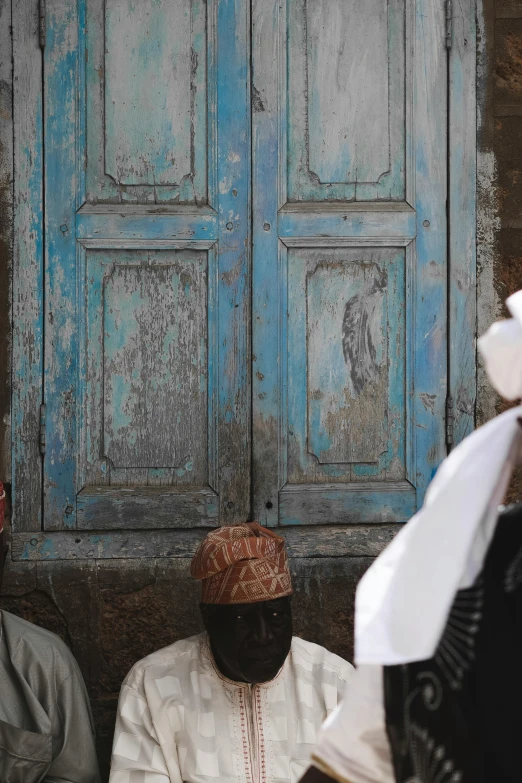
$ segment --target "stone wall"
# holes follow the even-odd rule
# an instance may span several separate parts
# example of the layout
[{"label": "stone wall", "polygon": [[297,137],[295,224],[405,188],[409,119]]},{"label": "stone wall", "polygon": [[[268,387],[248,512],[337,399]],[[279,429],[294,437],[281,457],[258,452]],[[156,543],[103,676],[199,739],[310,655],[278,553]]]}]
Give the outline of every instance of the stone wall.
[{"label": "stone wall", "polygon": [[[141,561],[84,561],[10,565],[4,587],[3,608],[55,632],[71,647],[82,669],[92,701],[97,726],[100,764],[106,781],[118,692],[123,678],[134,663],[154,650],[202,630],[198,607],[200,586],[189,575],[189,561],[184,559],[152,559]],[[295,630],[298,635],[323,645],[345,658],[352,659],[352,638],[353,598],[356,584],[372,560],[368,558],[295,559],[291,563],[295,592],[293,601]]]}]

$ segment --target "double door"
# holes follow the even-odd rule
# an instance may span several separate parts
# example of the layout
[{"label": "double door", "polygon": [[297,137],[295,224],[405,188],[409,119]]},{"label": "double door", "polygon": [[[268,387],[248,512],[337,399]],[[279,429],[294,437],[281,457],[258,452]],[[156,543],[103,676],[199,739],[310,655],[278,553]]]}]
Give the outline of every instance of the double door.
[{"label": "double door", "polygon": [[[447,85],[443,2],[422,0],[176,0],[47,0],[41,64],[42,204],[41,346],[31,368],[43,376],[38,449],[21,434],[15,446],[14,484],[19,530],[120,530],[204,527],[254,518],[267,525],[367,524],[405,521],[416,509],[445,450],[447,275],[446,269]],[[41,499],[26,471],[31,462],[41,477]]]}]

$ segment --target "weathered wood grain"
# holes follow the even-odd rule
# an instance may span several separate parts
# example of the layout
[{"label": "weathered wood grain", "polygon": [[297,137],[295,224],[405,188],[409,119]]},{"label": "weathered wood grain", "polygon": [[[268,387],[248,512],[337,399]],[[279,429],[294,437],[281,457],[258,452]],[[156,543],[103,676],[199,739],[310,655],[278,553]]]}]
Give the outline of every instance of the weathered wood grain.
[{"label": "weathered wood grain", "polygon": [[452,47],[449,53],[449,217],[450,224],[449,261],[449,393],[453,400],[454,428],[454,444],[456,445],[472,431],[475,425],[476,380],[476,330],[477,308],[476,273],[476,37],[476,0],[465,0],[454,5]]},{"label": "weathered wood grain", "polygon": [[126,0],[90,0],[85,6],[86,21],[84,42],[86,65],[86,106],[87,142],[86,198],[88,202],[202,204],[208,201],[207,178],[207,9],[204,0],[184,0],[180,2],[130,2]]},{"label": "weathered wood grain", "polygon": [[217,0],[217,34],[218,44],[216,58],[217,104],[209,107],[209,113],[217,118],[217,173],[218,193],[216,200],[219,220],[218,275],[218,300],[220,304],[217,323],[218,345],[217,388],[218,454],[217,467],[220,501],[220,521],[225,524],[242,521],[250,515],[251,448],[251,355],[250,334],[251,312],[250,250],[251,246],[250,223],[251,147],[250,120],[250,71],[247,65],[250,59],[250,4],[240,0]]},{"label": "weathered wood grain", "polygon": [[0,2],[0,479],[4,483],[11,483],[12,465],[12,452],[11,402],[12,390],[11,374],[12,362],[12,304],[13,240],[13,99],[12,68],[13,57],[11,32],[12,28],[11,2]]},{"label": "weathered wood grain", "polygon": [[137,256],[133,265],[116,264],[103,280],[103,345],[101,358],[103,367],[103,452],[115,468],[181,468],[190,463],[206,468],[207,398],[207,262],[203,253],[161,251],[145,254],[145,266]]},{"label": "weathered wood grain", "polygon": [[390,209],[384,204],[378,209],[368,209],[368,204],[364,203],[365,209],[346,209],[342,212],[338,209],[317,209],[317,203],[313,203],[314,209],[292,209],[286,208],[279,215],[278,227],[283,243],[293,237],[347,237],[376,238],[382,237],[395,238],[412,238],[416,235],[415,212],[407,205],[400,204],[401,209]]},{"label": "weathered wood grain", "polygon": [[[320,251],[316,251],[317,264],[308,270],[306,278],[307,384],[307,416],[308,450],[321,464],[340,463],[376,463],[385,449],[388,402],[388,319],[386,289],[389,284],[386,266],[375,263],[331,263],[321,260]],[[339,333],[339,324],[342,324],[342,340]]]},{"label": "weathered wood grain", "polygon": [[44,461],[44,518],[47,529],[75,526],[77,479],[77,451],[76,446],[78,343],[77,318],[77,253],[75,233],[75,213],[78,207],[79,173],[77,127],[78,100],[78,25],[76,5],[64,0],[51,0],[46,5],[47,44],[43,52],[44,65],[45,215],[45,350],[44,399],[47,409],[46,441],[47,445]]},{"label": "weathered wood grain", "polygon": [[213,490],[205,489],[197,491],[168,490],[164,487],[89,487],[80,492],[77,499],[77,529],[112,530],[178,528],[214,526],[218,525],[219,509],[218,497]]},{"label": "weathered wood grain", "polygon": [[416,512],[416,491],[408,482],[368,482],[364,484],[354,482],[350,484],[288,485],[279,493],[279,503],[280,525],[318,525],[347,524],[368,525],[406,522]]},{"label": "weathered wood grain", "polygon": [[[291,248],[288,253],[287,344],[292,347],[287,357],[288,479],[289,484],[387,480],[406,479],[406,435],[403,422],[407,420],[405,388],[406,335],[405,324],[405,253],[403,248],[355,247]],[[365,310],[358,307],[356,299],[367,279],[374,279],[377,274],[384,307],[373,339],[380,339],[380,345],[369,346]],[[360,383],[362,369],[370,360],[377,369],[373,381]],[[364,296],[363,307],[369,306],[369,296]]]},{"label": "weathered wood grain", "polygon": [[433,3],[428,0],[416,0],[416,18],[414,43],[417,61],[413,76],[415,82],[413,114],[414,122],[415,195],[418,223],[412,304],[412,339],[410,345],[414,370],[415,476],[411,479],[418,490],[418,501],[423,502],[424,493],[436,470],[446,454],[445,435],[445,407],[447,384],[447,220],[446,216],[447,172],[445,163],[447,154],[446,124],[447,120],[447,54],[445,48],[445,20],[443,3]]},{"label": "weathered wood grain", "polygon": [[[66,531],[53,533],[36,533],[14,534],[12,544],[14,560],[39,561],[97,559],[191,558],[209,529],[191,529],[193,530],[147,531],[81,532]],[[329,528],[287,528],[278,530],[286,541],[289,556],[306,558],[323,557],[343,558],[348,557],[377,556],[400,529],[396,524],[382,526],[358,527],[333,526]]]},{"label": "weathered wood grain", "polygon": [[[85,386],[85,461],[82,485],[112,485],[202,487],[209,483],[209,460],[215,456],[208,452],[207,435],[209,423],[207,391],[209,365],[215,361],[214,355],[207,356],[207,310],[215,310],[214,296],[208,292],[207,253],[192,250],[189,242],[188,250],[87,250],[85,262],[86,285]],[[209,275],[215,274],[212,260]]]},{"label": "weathered wood grain", "polygon": [[390,133],[388,23],[388,0],[366,0],[363,7],[358,0],[316,0],[306,3],[306,28],[308,89],[307,93],[308,145],[308,166],[322,183],[375,183],[390,169]]},{"label": "weathered wood grain", "polygon": [[77,236],[84,241],[91,240],[111,239],[115,241],[135,240],[158,241],[179,240],[213,242],[217,240],[217,214],[211,209],[205,206],[197,210],[180,207],[176,208],[161,206],[148,207],[144,205],[123,206],[99,205],[84,205],[77,214]]},{"label": "weathered wood grain", "polygon": [[43,344],[42,280],[43,276],[43,154],[41,82],[42,74],[42,60],[38,37],[38,7],[34,0],[21,0],[13,5],[14,125],[14,202],[13,307],[13,377],[12,419],[13,427],[13,529],[20,531],[41,529],[41,506],[42,466],[38,443],[39,429],[39,407],[42,400]]},{"label": "weathered wood grain", "polygon": [[286,201],[286,105],[285,68],[286,4],[273,0],[252,0],[252,65],[253,69],[252,130],[252,185],[254,196],[252,207],[252,286],[252,329],[253,351],[252,361],[253,471],[253,515],[263,525],[276,525],[278,520],[278,491],[285,481],[284,470],[284,399],[281,391],[285,357],[283,347],[285,280],[280,264],[284,262],[284,251],[278,239],[278,210]]},{"label": "weathered wood grain", "polygon": [[[48,37],[45,52],[47,243],[46,301],[48,305],[45,370],[49,452],[46,458],[45,529],[75,528],[76,494],[86,487],[142,487],[199,488],[209,485],[220,490],[223,520],[245,519],[250,513],[250,338],[249,221],[250,197],[249,78],[248,68],[249,14],[243,3],[221,0],[134,4],[120,0],[68,3],[63,0],[50,0],[47,13]],[[200,524],[208,517],[215,524],[214,510],[191,511],[182,521],[183,496],[170,518],[172,524]],[[142,525],[144,511],[136,505],[136,519],[127,503],[128,525]]]},{"label": "weathered wood grain", "polygon": [[105,171],[119,185],[179,185],[182,179],[191,173],[192,70],[191,55],[191,1],[183,0],[173,3],[168,0],[142,0],[137,4],[123,0],[106,0],[104,25],[105,39],[105,121],[104,125]]},{"label": "weathered wood grain", "polygon": [[411,14],[411,4],[398,0],[361,2],[341,0],[293,0],[289,4],[288,24],[289,196],[292,201],[402,200],[405,195],[405,75],[409,53],[404,27],[405,17]]},{"label": "weathered wood grain", "polygon": [[[427,0],[363,4],[292,1],[284,4],[254,2],[252,36],[254,97],[253,120],[254,222],[254,299],[253,349],[255,360],[253,407],[255,513],[269,524],[287,520],[295,523],[352,519],[404,519],[413,512],[444,453],[444,408],[446,377],[446,226],[445,221],[446,167],[439,164],[445,160],[446,72],[442,4],[432,7]],[[388,315],[378,329],[361,328],[371,297],[346,320],[346,305],[357,294],[358,276],[350,267],[374,265],[388,274],[382,293]],[[370,341],[377,359],[372,366],[387,366],[388,379],[363,400],[350,393],[359,372],[370,354]],[[388,134],[384,149],[390,160],[377,184],[347,181],[352,153],[369,176],[384,166],[383,146],[374,142],[384,125]],[[356,128],[344,144],[330,144],[343,125]],[[359,35],[350,52],[347,41],[373,20],[375,24],[366,36]],[[319,487],[311,508],[303,485]],[[343,348],[355,346],[357,357],[347,364]],[[282,486],[279,518],[275,515],[273,497]],[[410,482],[408,492],[395,494],[396,481]],[[319,486],[339,483],[335,499]],[[342,493],[346,483],[359,485],[361,494]],[[347,35],[340,34],[346,10],[351,27]],[[284,509],[291,497],[300,499],[288,514]],[[332,178],[324,183],[311,161]],[[383,488],[372,494],[377,478]],[[344,67],[344,82],[337,78]]]}]

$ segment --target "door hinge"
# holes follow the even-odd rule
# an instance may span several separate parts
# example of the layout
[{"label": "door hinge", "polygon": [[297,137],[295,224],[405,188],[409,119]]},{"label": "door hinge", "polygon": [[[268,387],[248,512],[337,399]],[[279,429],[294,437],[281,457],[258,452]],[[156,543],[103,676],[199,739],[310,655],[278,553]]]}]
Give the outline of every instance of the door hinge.
[{"label": "door hinge", "polygon": [[42,455],[46,453],[46,405],[41,403],[40,407],[39,428],[39,450]]},{"label": "door hinge", "polygon": [[39,32],[39,44],[42,49],[45,48],[46,42],[46,4],[45,0],[39,0],[39,24],[38,28]]},{"label": "door hinge", "polygon": [[446,0],[445,5],[445,19],[446,23],[445,40],[446,48],[451,50],[453,38],[453,13],[452,0]]},{"label": "door hinge", "polygon": [[453,398],[449,395],[446,400],[446,409],[445,413],[446,421],[446,446],[452,446],[454,441],[454,415]]}]

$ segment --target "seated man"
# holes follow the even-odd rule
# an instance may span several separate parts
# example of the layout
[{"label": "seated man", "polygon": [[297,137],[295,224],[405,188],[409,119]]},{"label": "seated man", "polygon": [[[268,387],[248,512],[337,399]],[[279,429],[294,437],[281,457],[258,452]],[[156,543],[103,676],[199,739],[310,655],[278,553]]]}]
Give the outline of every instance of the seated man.
[{"label": "seated man", "polygon": [[[87,694],[77,663],[68,648],[56,635],[2,610],[0,616],[0,781],[10,783],[95,783],[99,780],[94,741],[94,728]],[[5,541],[3,527],[5,493],[0,482],[0,583],[1,587],[8,547]]]},{"label": "seated man", "polygon": [[201,544],[192,563],[192,576],[203,581],[201,610],[206,632],[176,643],[143,659],[133,667],[122,686],[114,741],[110,783],[197,783],[213,780],[261,783],[276,780],[297,781],[306,767],[321,723],[336,706],[353,671],[351,665],[320,647],[292,636],[291,581],[283,538],[253,522],[212,531]]}]

